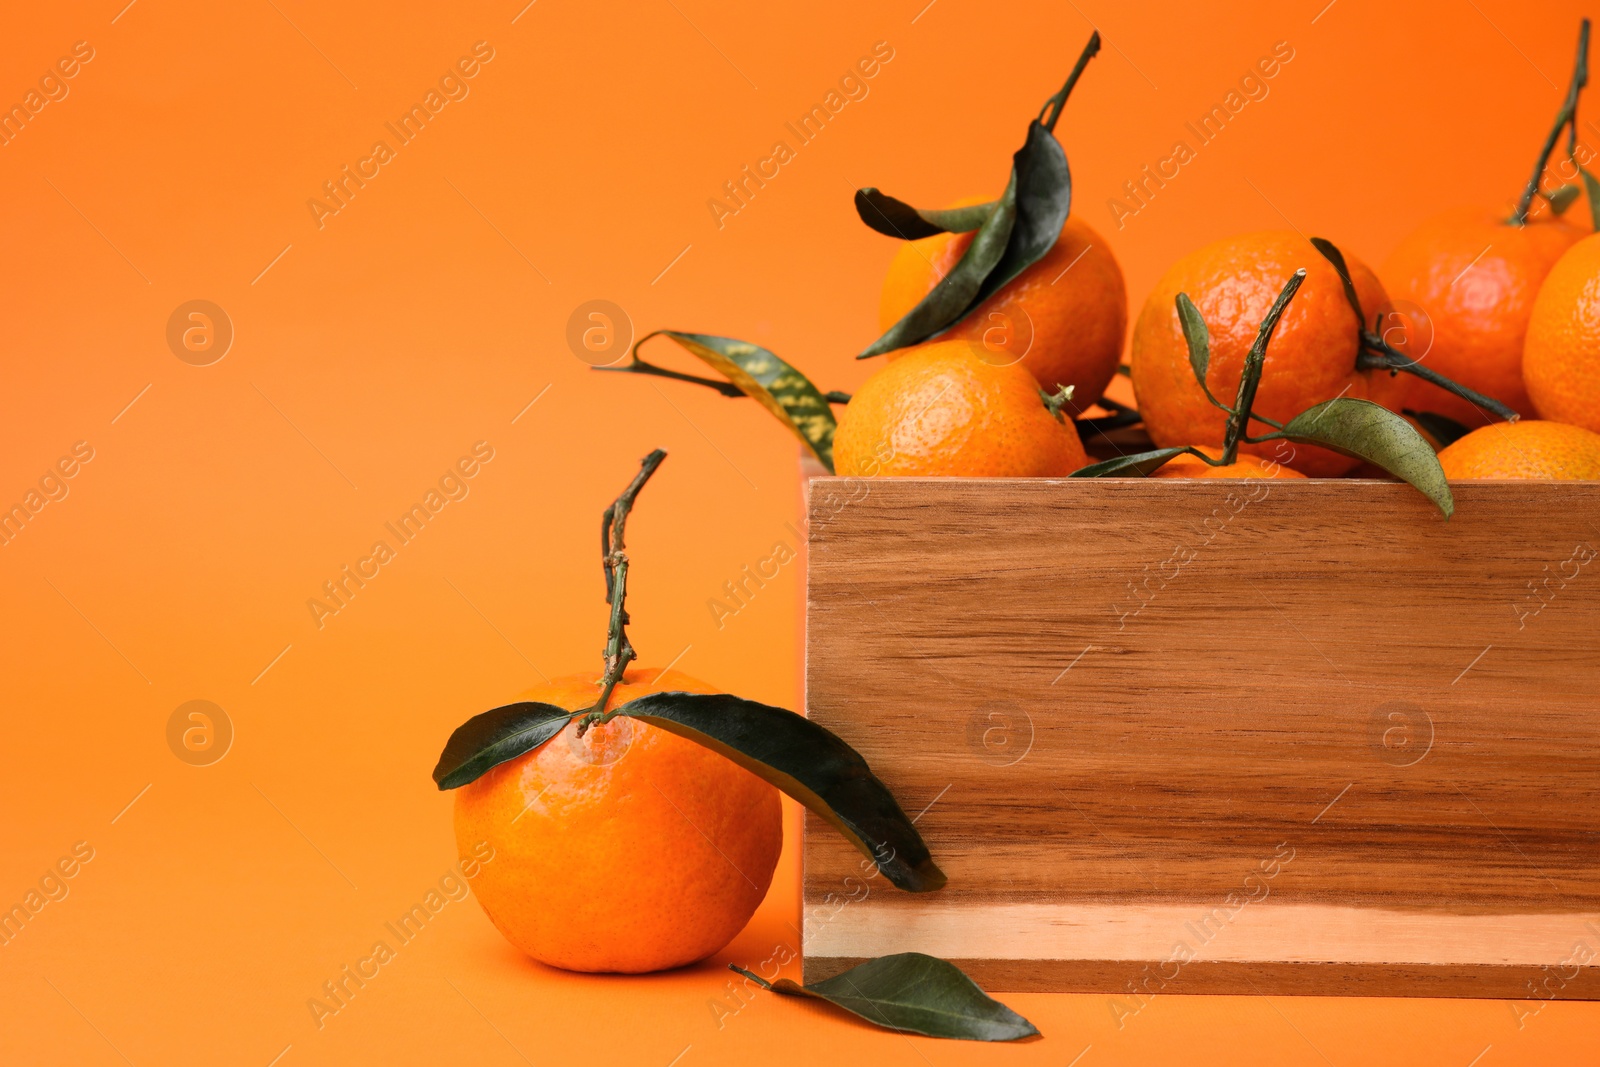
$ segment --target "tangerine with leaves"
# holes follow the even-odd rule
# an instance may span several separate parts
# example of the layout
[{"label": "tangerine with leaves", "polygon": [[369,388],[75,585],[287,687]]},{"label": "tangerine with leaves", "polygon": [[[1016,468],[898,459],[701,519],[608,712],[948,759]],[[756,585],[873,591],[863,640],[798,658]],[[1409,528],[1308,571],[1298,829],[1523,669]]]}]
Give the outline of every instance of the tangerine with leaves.
[{"label": "tangerine with leaves", "polygon": [[[1105,241],[1081,219],[1069,216],[1049,251],[938,338],[942,340],[969,340],[980,345],[984,358],[997,363],[1020,362],[1047,391],[1073,385],[1078,407],[1087,407],[1100,397],[1115,376],[1127,327],[1127,294],[1121,269]],[[971,246],[974,234],[946,232],[904,243],[896,254],[884,282],[880,300],[880,328],[886,331],[913,309],[956,264]],[[981,203],[981,199],[969,199],[952,206],[961,207]],[[893,361],[905,349],[887,355]]]},{"label": "tangerine with leaves", "polygon": [[[720,949],[742,929],[767,892],[782,844],[780,796],[775,788],[708,748],[644,723],[620,717],[579,734],[575,719],[541,747],[493,768],[457,791],[453,826],[463,853],[482,840],[495,847],[496,861],[483,867],[472,885],[482,908],[508,941],[536,960],[569,970],[638,973],[695,963]],[[611,694],[619,703],[657,692],[714,693],[713,688],[678,672],[631,668]],[[593,705],[604,684],[598,673],[561,678],[519,696],[578,713]]]},{"label": "tangerine with leaves", "polygon": [[1065,151],[1053,133],[1075,85],[1102,44],[1097,31],[1090,38],[1062,87],[1046,101],[1012,160],[1009,179],[999,198],[989,203],[969,202],[947,210],[922,210],[870,186],[856,190],[855,205],[863,224],[903,242],[886,279],[879,304],[884,332],[857,358],[893,353],[935,340],[970,340],[981,345],[992,363],[1023,363],[1049,391],[1074,387],[1083,405],[1094,404],[1115,372],[1126,316],[1126,295],[1120,271],[1097,234],[1071,217],[1072,181]]},{"label": "tangerine with leaves", "polygon": [[[1207,382],[1214,348],[1206,319],[1188,294],[1180,291],[1173,302],[1196,389],[1225,418],[1221,448],[1190,444],[1172,445],[1104,460],[1074,471],[1073,478],[1142,476],[1215,478],[1306,477],[1279,463],[1300,454],[1290,443],[1322,447],[1358,463],[1368,463],[1413,485],[1448,518],[1454,508],[1452,493],[1433,448],[1410,421],[1369,400],[1341,395],[1315,404],[1282,423],[1255,410],[1274,335],[1309,273],[1302,267],[1287,278],[1258,326],[1242,363],[1237,390],[1230,404],[1218,398]],[[1349,306],[1358,307],[1358,298],[1343,255],[1324,241],[1316,247],[1340,277]],[[1380,350],[1369,357],[1387,367],[1394,360],[1410,362],[1388,350]],[[1239,450],[1246,445],[1273,449],[1271,461]],[[1381,345],[1380,339],[1362,330],[1361,346]],[[1271,431],[1252,435],[1247,427],[1259,420]]]},{"label": "tangerine with leaves", "polygon": [[[1175,302],[1178,293],[1187,293],[1204,318],[1211,336],[1211,356],[1205,382],[1218,397],[1235,394],[1260,322],[1274,303],[1284,278],[1303,268],[1307,277],[1280,322],[1265,362],[1253,412],[1283,422],[1319,403],[1341,396],[1369,400],[1396,410],[1406,398],[1411,384],[1385,370],[1360,368],[1363,325],[1348,302],[1338,270],[1305,238],[1292,232],[1261,232],[1221,240],[1186,256],[1165,273],[1146,302],[1133,331],[1131,360],[1132,382],[1149,435],[1158,446],[1222,445],[1228,416],[1209,401],[1194,374]],[[1356,467],[1356,459],[1312,446],[1297,449],[1289,465],[1314,477],[1339,476]],[[1387,295],[1374,274],[1360,262],[1346,259],[1350,277],[1368,321],[1392,310]],[[1271,446],[1243,443],[1243,451],[1270,457]]]},{"label": "tangerine with leaves", "polygon": [[630,565],[624,543],[626,522],[640,491],[666,455],[656,449],[602,518],[602,562],[610,614],[603,672],[566,677],[525,693],[521,700],[474,716],[453,732],[432,774],[439,789],[458,789],[455,822],[458,847],[465,856],[487,842],[497,858],[474,881],[487,915],[512,944],[537,960],[572,970],[638,973],[686,965],[718,951],[744,926],[767,890],[782,842],[779,788],[834,824],[898,888],[925,893],[946,882],[908,816],[859,755],[831,732],[790,711],[723,694],[678,672],[635,668],[625,605]]},{"label": "tangerine with leaves", "polygon": [[942,341],[916,347],[879,369],[853,394],[832,441],[837,474],[861,476],[1063,477],[1088,462],[1076,429],[1060,415],[1061,396],[1046,398],[1031,374],[1018,365],[997,365],[985,359],[973,341]]}]

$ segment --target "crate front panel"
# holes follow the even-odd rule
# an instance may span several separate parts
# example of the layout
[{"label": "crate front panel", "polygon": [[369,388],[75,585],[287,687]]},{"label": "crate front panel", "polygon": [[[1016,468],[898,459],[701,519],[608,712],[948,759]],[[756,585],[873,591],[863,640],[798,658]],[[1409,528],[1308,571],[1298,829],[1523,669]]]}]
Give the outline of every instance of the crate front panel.
[{"label": "crate front panel", "polygon": [[964,960],[1012,988],[1099,988],[1150,965],[1201,988],[1249,991],[1239,976],[1283,990],[1516,994],[1542,966],[1559,970],[1565,996],[1585,986],[1600,938],[1600,483],[1458,484],[1456,516],[1446,522],[1409,486],[1378,482],[815,480],[811,483],[806,640],[807,713],[858,748],[913,815],[951,883],[937,894],[899,894],[814,817],[805,848],[807,974],[816,978],[859,958],[912,949]]}]

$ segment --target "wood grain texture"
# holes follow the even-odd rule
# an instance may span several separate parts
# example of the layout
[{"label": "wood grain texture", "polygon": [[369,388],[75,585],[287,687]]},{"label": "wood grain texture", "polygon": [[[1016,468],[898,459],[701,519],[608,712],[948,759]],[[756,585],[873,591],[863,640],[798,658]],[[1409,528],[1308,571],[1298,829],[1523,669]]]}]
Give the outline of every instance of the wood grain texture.
[{"label": "wood grain texture", "polygon": [[834,834],[812,821],[805,848],[807,978],[835,972],[853,958],[914,949],[960,958],[991,988],[1124,991],[1150,967],[1184,974],[1173,990],[1508,996],[1594,994],[1600,959],[1600,483],[1462,483],[1448,523],[1408,486],[1383,482],[817,480],[810,482],[806,662],[807,714],[854,744],[912,813],[951,883],[936,895],[897,894]]},{"label": "wood grain texture", "polygon": [[[1539,1000],[1600,1000],[1600,968],[1587,966],[1566,979],[1541,967],[1314,964],[1265,962],[1193,962],[1176,971],[1153,964],[1131,968],[1124,960],[1008,960],[953,958],[949,959],[989,992],[1058,992],[1106,994],[1108,1011],[1119,1023],[1142,1009],[1155,995],[1178,994],[1424,997],[1494,999],[1528,1001],[1511,1016],[1538,1010]],[[804,980],[812,982],[831,977],[871,957],[807,958]]]}]

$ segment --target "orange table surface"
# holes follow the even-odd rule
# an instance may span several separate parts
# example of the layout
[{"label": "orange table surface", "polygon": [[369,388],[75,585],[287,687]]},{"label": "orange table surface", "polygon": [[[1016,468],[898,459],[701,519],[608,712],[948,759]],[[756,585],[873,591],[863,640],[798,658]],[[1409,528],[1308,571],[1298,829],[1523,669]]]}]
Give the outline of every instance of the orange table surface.
[{"label": "orange table surface", "polygon": [[[0,506],[29,516],[0,546],[6,774],[0,778],[0,906],[34,900],[38,911],[0,946],[0,1063],[19,1064],[631,1063],[1040,1063],[1483,1064],[1595,1061],[1600,1006],[1469,1001],[1157,997],[1120,1025],[1109,996],[1009,995],[1046,1037],[1020,1046],[982,1046],[884,1034],[791,999],[731,1000],[725,962],[755,965],[797,943],[796,815],[774,889],[750,927],[712,962],[669,975],[616,979],[556,973],[517,956],[469,899],[450,902],[334,1015],[307,1006],[451,868],[450,805],[428,774],[452,727],[544,676],[597,668],[605,624],[594,532],[599,514],[653,446],[672,453],[629,524],[636,647],[736,693],[793,707],[798,699],[799,577],[791,566],[731,616],[708,604],[745,565],[769,557],[799,518],[794,445],[754,404],[677,384],[594,374],[567,341],[574,313],[595,299],[615,304],[617,337],[667,327],[749,338],[805,366],[825,389],[854,389],[873,368],[851,357],[876,334],[878,284],[895,246],[854,219],[850,191],[871,184],[923,205],[997,192],[1027,125],[1097,24],[1107,39],[1057,129],[1072,161],[1077,211],[1109,242],[1125,270],[1134,311],[1169,262],[1206,241],[1248,229],[1297,227],[1375,263],[1424,215],[1456,203],[1502,204],[1519,190],[1566,85],[1580,5],[1481,0],[1116,5],[907,0],[784,6],[688,0],[315,4],[300,0],[94,0],[10,10],[0,42],[0,104],[17,106],[1,137]],[[1136,203],[1125,192],[1265,56],[1286,47],[1293,57],[1165,184]],[[168,723],[193,700],[213,703],[233,736],[222,759],[200,766]],[[801,141],[788,125],[840,91],[823,131]],[[420,534],[389,533],[431,491],[443,497]],[[477,448],[473,477],[449,476]],[[845,80],[874,54],[874,75]]]}]

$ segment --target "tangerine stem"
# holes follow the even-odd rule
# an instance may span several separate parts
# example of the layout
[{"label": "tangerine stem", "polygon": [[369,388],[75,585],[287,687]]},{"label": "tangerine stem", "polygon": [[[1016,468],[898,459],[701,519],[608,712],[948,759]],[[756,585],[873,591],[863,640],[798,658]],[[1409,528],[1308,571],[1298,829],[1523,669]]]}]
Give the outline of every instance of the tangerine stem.
[{"label": "tangerine stem", "polygon": [[1260,381],[1268,345],[1282,315],[1306,276],[1305,268],[1301,268],[1294,273],[1283,288],[1259,326],[1257,336],[1246,356],[1235,403],[1226,425],[1223,452],[1219,466],[1227,466],[1236,462],[1238,447],[1241,437],[1245,436],[1253,405]]},{"label": "tangerine stem", "polygon": [[1048,99],[1041,111],[1038,120],[1047,131],[1053,132],[1067,99],[1084,70],[1089,60],[1099,52],[1101,45],[1100,34],[1095,30],[1084,48],[1061,90]]},{"label": "tangerine stem", "polygon": [[1504,403],[1480,393],[1429,368],[1394,349],[1373,334],[1367,332],[1362,340],[1368,350],[1357,355],[1356,367],[1361,370],[1386,369],[1392,373],[1406,372],[1464,399],[1478,407],[1487,409],[1506,421],[1515,422],[1520,418],[1520,414]]},{"label": "tangerine stem", "polygon": [[629,561],[625,551],[625,523],[639,492],[668,454],[659,447],[641,460],[641,469],[612,505],[605,510],[602,519],[602,562],[606,588],[606,599],[611,608],[604,658],[605,666],[600,697],[594,705],[584,711],[578,730],[580,737],[594,722],[603,722],[609,717],[605,713],[615,687],[620,682],[627,667],[637,656],[626,633],[629,618],[625,605]]},{"label": "tangerine stem", "polygon": [[624,373],[633,373],[661,377],[698,384],[711,388],[729,397],[739,397],[746,395],[733,383],[671,370],[648,363],[637,355],[638,347],[663,331],[655,331],[638,340],[629,351],[630,362],[621,366],[591,366],[593,370]]},{"label": "tangerine stem", "polygon": [[1574,72],[1562,107],[1541,151],[1532,174],[1523,192],[1513,215],[1508,221],[1517,226],[1525,225],[1534,197],[1538,193],[1546,166],[1564,128],[1571,127],[1571,140],[1576,141],[1576,115],[1579,96],[1587,81],[1587,63],[1590,22],[1585,17],[1581,22]]},{"label": "tangerine stem", "polygon": [[620,366],[592,366],[592,370],[608,372],[641,374],[660,377],[702,385],[713,389],[730,398],[737,398],[746,395],[732,383],[670,370],[636,359],[634,362]]},{"label": "tangerine stem", "polygon": [[[590,370],[618,373],[629,373],[661,377],[706,386],[729,398],[740,398],[748,395],[732,382],[671,370],[645,361],[636,355],[638,347],[661,331],[656,331],[639,340],[630,351],[630,362],[621,366],[593,365]],[[835,390],[823,394],[825,400],[831,404],[849,404],[850,394]]]},{"label": "tangerine stem", "polygon": [[1519,414],[1503,403],[1475,391],[1426,367],[1389,345],[1376,330],[1383,318],[1381,313],[1375,321],[1373,329],[1368,329],[1364,322],[1360,301],[1344,258],[1340,250],[1327,239],[1313,237],[1310,241],[1338,273],[1347,300],[1357,319],[1359,346],[1355,366],[1359,370],[1386,369],[1393,373],[1404,371],[1435,385],[1480,407],[1486,408],[1507,421],[1517,421]]},{"label": "tangerine stem", "polygon": [[[1276,430],[1283,430],[1284,424],[1256,413],[1252,412],[1250,416],[1252,420],[1264,423],[1272,427]],[[1260,443],[1246,434],[1240,438],[1247,443]]]}]

